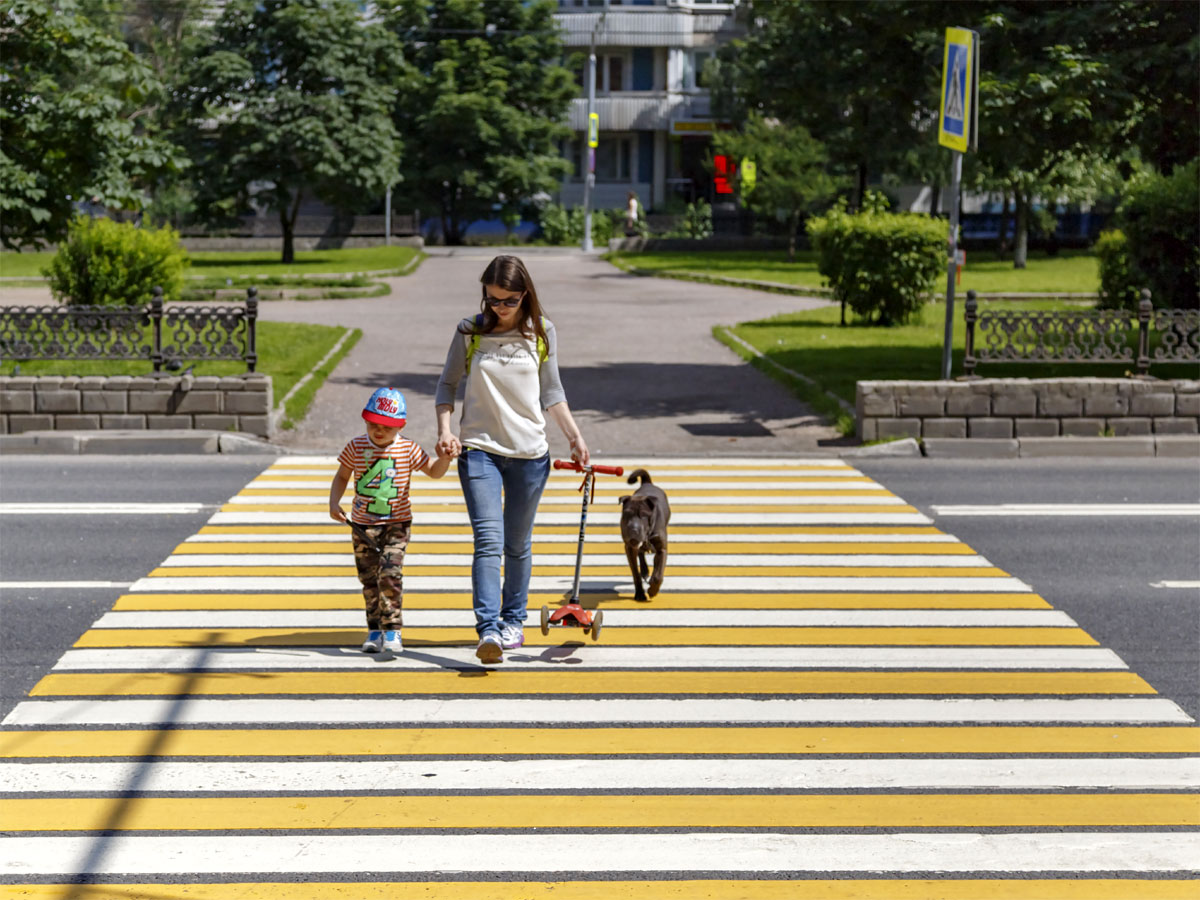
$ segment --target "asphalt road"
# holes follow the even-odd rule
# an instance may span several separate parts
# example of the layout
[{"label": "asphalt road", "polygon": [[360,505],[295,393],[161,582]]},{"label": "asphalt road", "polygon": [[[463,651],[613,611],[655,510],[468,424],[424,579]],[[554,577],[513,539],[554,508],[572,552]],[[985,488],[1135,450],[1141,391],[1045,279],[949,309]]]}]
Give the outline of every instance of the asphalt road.
[{"label": "asphalt road", "polygon": [[[854,462],[859,468],[931,516],[942,529],[963,539],[996,565],[1029,584],[1055,607],[1068,613],[1103,646],[1111,648],[1164,695],[1200,719],[1200,590],[1153,588],[1154,582],[1200,580],[1200,518],[1109,517],[979,518],[938,515],[935,505],[980,503],[1179,503],[1200,501],[1200,468],[1194,460],[1056,460],[968,461],[905,459]],[[146,574],[207,520],[212,508],[189,515],[110,515],[0,516],[0,581],[109,581],[126,584]],[[227,499],[271,461],[265,457],[7,457],[0,459],[0,502],[193,502],[215,505]],[[6,590],[0,596],[0,716],[6,714],[123,590],[116,588]]]},{"label": "asphalt road", "polygon": [[[196,532],[222,503],[271,462],[272,457],[198,456],[80,457],[74,456],[0,456],[0,504],[74,502],[82,506],[81,514],[29,515],[0,514],[0,583],[85,581],[130,584],[163,560],[182,540]],[[125,591],[121,588],[0,588],[0,716],[8,713],[92,623]],[[210,505],[196,514],[99,515],[85,511],[88,504],[118,502],[190,502]]]}]

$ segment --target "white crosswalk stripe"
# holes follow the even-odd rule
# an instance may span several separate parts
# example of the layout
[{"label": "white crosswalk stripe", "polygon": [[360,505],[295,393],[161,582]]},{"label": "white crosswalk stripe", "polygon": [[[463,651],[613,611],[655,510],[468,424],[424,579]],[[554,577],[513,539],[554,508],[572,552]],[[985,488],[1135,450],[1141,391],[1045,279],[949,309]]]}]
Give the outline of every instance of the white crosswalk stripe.
[{"label": "white crosswalk stripe", "polygon": [[99,618],[0,724],[0,850],[11,895],[83,900],[72,883],[101,879],[116,898],[287,900],[396,896],[413,880],[430,900],[464,897],[656,900],[669,894],[707,900],[771,900],[801,896],[919,896],[934,876],[950,896],[1032,898],[1178,896],[1200,860],[1200,731],[1190,717],[1017,576],[1001,570],[877,482],[837,459],[628,459],[603,462],[648,469],[672,497],[671,549],[662,594],[636,604],[614,500],[631,489],[622,478],[598,478],[580,578],[584,603],[605,613],[599,642],[575,629],[539,633],[538,606],[557,606],[572,583],[579,518],[578,474],[554,472],[536,520],[527,643],[495,668],[478,664],[471,606],[472,536],[456,477],[413,483],[414,536],[405,561],[404,652],[362,654],[363,614],[348,529],[329,520],[324,496],[337,463],[331,456],[278,458]]}]

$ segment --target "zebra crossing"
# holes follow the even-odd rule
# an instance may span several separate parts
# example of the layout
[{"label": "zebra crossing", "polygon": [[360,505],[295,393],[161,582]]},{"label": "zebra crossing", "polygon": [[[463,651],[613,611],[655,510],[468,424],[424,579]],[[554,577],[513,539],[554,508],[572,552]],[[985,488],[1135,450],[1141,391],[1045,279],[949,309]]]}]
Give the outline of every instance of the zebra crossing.
[{"label": "zebra crossing", "polygon": [[405,563],[405,653],[367,656],[357,650],[365,627],[347,531],[326,514],[332,457],[280,457],[105,612],[0,725],[0,897],[73,898],[553,898],[584,900],[847,898],[1195,898],[1200,864],[1200,727],[1063,612],[872,479],[837,459],[607,459],[605,463],[645,467],[672,498],[671,550],[662,594],[636,603],[617,527],[623,480],[599,477],[583,556],[582,601],[606,612],[600,642],[563,628],[540,634],[536,609],[560,603],[573,578],[580,501],[577,474],[553,472],[536,520],[527,643],[496,668],[477,665],[470,601],[471,532],[456,477],[414,483],[414,534]]}]

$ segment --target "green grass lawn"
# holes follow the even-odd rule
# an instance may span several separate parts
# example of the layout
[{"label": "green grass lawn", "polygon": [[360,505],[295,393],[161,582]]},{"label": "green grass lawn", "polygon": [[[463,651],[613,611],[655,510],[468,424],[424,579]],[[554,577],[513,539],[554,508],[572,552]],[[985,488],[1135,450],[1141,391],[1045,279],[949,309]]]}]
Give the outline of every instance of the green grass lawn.
[{"label": "green grass lawn", "polygon": [[[610,260],[623,269],[635,268],[654,272],[695,272],[734,278],[775,282],[802,287],[818,287],[822,285],[814,251],[797,251],[796,263],[788,263],[786,251],[737,251],[715,252],[661,251],[638,253],[625,252],[610,254]],[[1031,252],[1025,270],[1014,269],[1010,260],[998,260],[990,251],[975,251],[967,253],[967,263],[956,291],[1003,292],[1068,292],[1093,293],[1099,290],[1098,259],[1088,251],[1061,251],[1053,257],[1041,252]],[[935,290],[944,296],[946,280],[942,276],[936,283]]]},{"label": "green grass lawn", "polygon": [[[822,388],[853,404],[857,380],[920,380],[940,378],[945,304],[929,304],[920,323],[886,328],[855,324],[839,326],[839,310],[836,306],[781,315],[769,319],[739,323],[730,330],[775,362],[802,373],[819,383]],[[1087,376],[1122,377],[1133,364],[1017,364],[980,364],[975,372],[982,377],[1064,377]],[[982,301],[979,308],[1028,310],[1079,309],[1081,304],[1062,301]],[[960,304],[956,303],[953,346],[953,376],[961,375],[965,328]],[[1158,377],[1196,378],[1197,366],[1176,364],[1151,367],[1151,374]]]},{"label": "green grass lawn", "polygon": [[[278,402],[305,373],[309,372],[348,329],[336,326],[258,321],[257,325],[258,371],[272,376],[274,401]],[[30,360],[19,362],[21,375],[90,375],[149,374],[153,365],[144,361],[115,361]],[[234,375],[246,372],[245,363],[232,361],[196,362],[193,375]],[[0,362],[0,375],[12,375],[15,363],[11,359]],[[303,412],[289,402],[288,417],[298,420],[303,417]],[[327,375],[326,370],[323,375],[319,373],[298,394],[298,398],[315,380],[317,388]],[[308,392],[307,401],[311,402],[315,387]],[[346,343],[351,345],[355,337]]]},{"label": "green grass lawn", "polygon": [[[189,277],[223,277],[342,273],[397,270],[405,267],[421,252],[411,247],[378,247],[298,251],[294,262],[286,265],[280,262],[280,251],[217,252],[213,251],[190,252],[191,266],[187,273]],[[41,268],[49,266],[54,252],[0,252],[0,277],[41,277]]]}]

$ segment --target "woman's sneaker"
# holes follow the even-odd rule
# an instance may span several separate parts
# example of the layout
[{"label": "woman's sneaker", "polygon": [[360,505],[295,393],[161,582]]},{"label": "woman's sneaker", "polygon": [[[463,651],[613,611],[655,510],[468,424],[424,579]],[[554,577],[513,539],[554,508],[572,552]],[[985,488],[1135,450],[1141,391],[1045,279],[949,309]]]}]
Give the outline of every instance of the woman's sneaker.
[{"label": "woman's sneaker", "polygon": [[367,637],[361,648],[364,653],[375,653],[380,651],[383,645],[384,637],[383,632],[379,630],[369,630]]},{"label": "woman's sneaker", "polygon": [[503,649],[508,650],[516,649],[522,646],[524,642],[523,631],[522,625],[518,624],[505,623],[501,625],[500,640]]},{"label": "woman's sneaker", "polygon": [[395,653],[403,652],[403,648],[400,629],[395,630],[388,630],[383,633],[382,649]]},{"label": "woman's sneaker", "polygon": [[493,631],[488,631],[481,636],[475,655],[484,663],[499,663],[503,661],[502,647],[500,635]]}]

